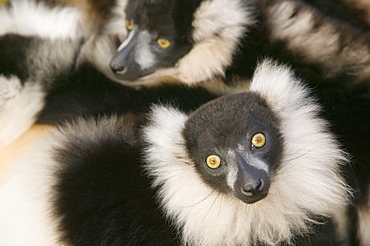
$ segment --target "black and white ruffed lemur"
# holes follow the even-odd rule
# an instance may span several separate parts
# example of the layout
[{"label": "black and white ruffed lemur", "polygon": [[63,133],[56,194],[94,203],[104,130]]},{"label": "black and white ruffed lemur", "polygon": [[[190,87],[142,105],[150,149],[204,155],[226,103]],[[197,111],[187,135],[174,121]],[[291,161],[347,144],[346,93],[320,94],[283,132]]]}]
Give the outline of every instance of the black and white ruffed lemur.
[{"label": "black and white ruffed lemur", "polygon": [[[355,224],[359,228],[357,236],[363,245],[370,245],[369,227],[370,221],[370,127],[370,39],[369,4],[364,1],[286,1],[282,0],[266,1],[188,1],[189,5],[194,6],[194,2],[200,3],[193,13],[193,19],[187,22],[187,28],[176,28],[177,12],[171,9],[169,11],[174,14],[162,22],[166,28],[173,20],[177,37],[187,38],[192,45],[191,49],[171,66],[156,71],[131,83],[140,85],[147,79],[152,82],[158,77],[165,76],[193,85],[220,76],[230,85],[250,80],[259,61],[267,57],[289,64],[298,76],[302,77],[315,92],[324,108],[323,115],[331,122],[331,128],[338,136],[345,149],[351,154],[353,163],[360,175],[353,184],[357,192],[355,198]],[[148,33],[158,38],[146,44],[150,47],[161,45],[160,41],[165,44],[165,49],[171,52],[171,48],[175,48],[177,43],[173,37],[157,36],[164,27],[156,22],[161,18],[150,12],[141,11],[145,1],[127,1],[125,12],[120,20],[126,19],[127,38],[122,42],[110,63],[111,68],[119,78],[129,78],[132,71],[125,63],[141,57],[137,52],[136,47],[143,47]],[[141,74],[146,75],[147,69]]]},{"label": "black and white ruffed lemur", "polygon": [[125,114],[95,118],[79,118],[56,128],[51,128],[39,136],[28,149],[11,159],[11,169],[0,184],[0,245],[7,245],[240,245],[350,245],[348,234],[351,229],[345,214],[353,191],[347,184],[344,170],[348,164],[347,156],[328,129],[327,122],[319,117],[320,108],[303,84],[295,78],[290,69],[266,61],[258,67],[248,92],[227,95],[211,101],[189,114],[169,105],[154,105],[149,115]]},{"label": "black and white ruffed lemur", "polygon": [[[165,1],[40,1],[12,0],[0,12],[0,39],[0,79],[1,83],[0,120],[0,147],[7,145],[30,127],[34,122],[51,124],[75,121],[80,118],[100,121],[110,116],[134,113],[134,123],[141,125],[141,114],[146,114],[153,102],[173,103],[180,109],[188,112],[219,95],[219,91],[241,84],[247,86],[259,61],[267,56],[291,66],[295,73],[312,87],[324,109],[322,115],[330,122],[330,129],[336,133],[344,149],[350,153],[353,170],[345,165],[347,181],[354,191],[354,200],[348,207],[348,217],[338,211],[334,224],[344,226],[336,229],[341,233],[337,240],[343,239],[343,245],[370,244],[368,225],[370,219],[369,170],[370,150],[369,115],[370,106],[369,91],[369,50],[366,13],[360,2],[350,5],[350,1],[229,1],[223,0]],[[189,88],[183,85],[156,85],[166,81],[203,86],[199,88]],[[89,128],[89,123],[68,123],[78,128]],[[145,87],[138,90],[111,83],[113,81],[135,87]],[[80,6],[80,2],[91,16],[68,4]],[[326,229],[317,235],[319,239],[326,234],[336,235]],[[267,226],[264,232],[276,236]],[[356,18],[347,18],[345,14],[356,14]],[[65,6],[51,2],[66,2]],[[109,130],[101,130],[110,137]],[[338,11],[327,11],[328,6]],[[260,235],[258,240],[268,241]],[[113,119],[106,124],[115,124]],[[226,85],[220,84],[220,77]]]}]

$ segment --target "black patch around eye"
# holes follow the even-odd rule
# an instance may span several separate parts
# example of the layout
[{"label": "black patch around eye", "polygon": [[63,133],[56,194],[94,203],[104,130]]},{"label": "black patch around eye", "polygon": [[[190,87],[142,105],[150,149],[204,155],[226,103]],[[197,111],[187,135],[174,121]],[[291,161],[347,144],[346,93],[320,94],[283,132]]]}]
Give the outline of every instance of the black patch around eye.
[{"label": "black patch around eye", "polygon": [[191,50],[192,46],[191,44],[187,43],[180,43],[175,40],[168,38],[171,43],[169,47],[165,48],[160,47],[156,39],[151,46],[156,47],[154,52],[155,52],[157,59],[156,68],[163,68],[170,67],[174,65],[185,55]]},{"label": "black patch around eye", "polygon": [[225,170],[225,164],[221,159],[221,164],[219,168],[216,169],[212,169],[208,167],[204,161],[201,163],[196,164],[196,168],[199,173],[201,176],[203,181],[213,189],[214,189],[219,192],[228,192],[230,189],[227,184],[227,178]]}]

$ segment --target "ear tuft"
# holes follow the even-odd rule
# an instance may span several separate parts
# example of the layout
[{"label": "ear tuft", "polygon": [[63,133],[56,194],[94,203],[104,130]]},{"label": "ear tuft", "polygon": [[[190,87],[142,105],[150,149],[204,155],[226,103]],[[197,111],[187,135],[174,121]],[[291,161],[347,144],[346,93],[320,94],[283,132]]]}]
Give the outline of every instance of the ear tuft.
[{"label": "ear tuft", "polygon": [[282,113],[286,112],[293,108],[298,108],[306,104],[311,104],[313,100],[308,97],[308,91],[295,76],[292,70],[288,67],[269,60],[265,60],[257,66],[256,70],[251,83],[250,90],[259,93],[264,98],[265,98],[275,111]]},{"label": "ear tuft", "polygon": [[172,107],[167,107],[157,105],[153,106],[149,117],[150,121],[149,125],[144,128],[144,137],[147,142],[154,148],[152,152],[157,152],[155,153],[163,152],[164,155],[168,155],[168,153],[175,153],[179,151],[174,149],[179,143],[177,142],[182,142],[182,130],[188,117],[186,114],[179,111]]}]

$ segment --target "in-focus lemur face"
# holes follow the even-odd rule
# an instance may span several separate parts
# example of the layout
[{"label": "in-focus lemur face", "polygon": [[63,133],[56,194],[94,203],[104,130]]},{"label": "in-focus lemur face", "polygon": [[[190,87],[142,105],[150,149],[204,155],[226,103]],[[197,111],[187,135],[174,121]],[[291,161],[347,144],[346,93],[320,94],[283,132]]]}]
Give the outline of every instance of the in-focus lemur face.
[{"label": "in-focus lemur face", "polygon": [[[223,97],[208,104],[202,109],[198,110],[188,119],[183,132],[189,154],[202,178],[213,188],[220,192],[226,193],[230,192],[245,203],[254,203],[267,196],[271,181],[270,178],[281,159],[283,145],[279,129],[279,121],[277,117],[264,100],[254,93],[244,93]],[[230,107],[223,106],[228,104]]]},{"label": "in-focus lemur face", "polygon": [[158,69],[172,66],[184,55],[191,49],[192,45],[187,29],[191,24],[191,19],[192,15],[186,17],[187,11],[180,7],[184,4],[180,1],[166,0],[164,4],[163,0],[151,1],[147,0],[143,1],[130,0],[125,8],[126,18],[126,27],[128,35],[119,47],[115,55],[110,62],[110,66],[113,72],[122,79],[133,81],[141,77],[152,73]]}]

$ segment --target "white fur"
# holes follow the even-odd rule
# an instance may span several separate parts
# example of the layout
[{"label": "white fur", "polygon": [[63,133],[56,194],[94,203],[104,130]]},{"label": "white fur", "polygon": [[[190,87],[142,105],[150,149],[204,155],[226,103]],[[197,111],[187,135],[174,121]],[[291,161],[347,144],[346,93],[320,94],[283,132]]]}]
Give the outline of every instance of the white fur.
[{"label": "white fur", "polygon": [[56,224],[50,212],[52,211],[50,198],[51,190],[55,182],[55,177],[53,177],[53,170],[56,165],[51,158],[51,153],[53,153],[53,146],[56,140],[49,135],[45,135],[28,151],[17,157],[12,164],[12,169],[0,183],[0,245],[23,246],[27,245],[32,246],[53,246],[62,245],[57,242],[58,238],[58,234],[56,230]]},{"label": "white fur", "polygon": [[21,85],[21,81],[15,76],[8,78],[0,75],[0,147],[4,146],[12,141],[22,134],[35,122],[37,113],[41,110],[44,104],[44,93],[40,85],[28,81],[24,86]]},{"label": "white fur", "polygon": [[193,22],[194,30],[192,36],[195,42],[195,45],[190,52],[181,59],[176,65],[176,71],[173,71],[173,76],[186,83],[193,84],[197,82],[206,80],[218,75],[224,75],[224,71],[227,66],[231,64],[233,55],[237,48],[238,43],[249,25],[254,23],[251,7],[247,6],[240,0],[212,0],[210,1],[204,1],[195,13]]},{"label": "white fur", "polygon": [[126,22],[125,23],[126,19],[125,9],[127,5],[128,1],[126,0],[117,0],[116,2],[116,6],[114,7],[112,11],[112,15],[111,19],[107,23],[104,28],[104,32],[108,34],[115,35],[117,35],[121,41],[121,42],[125,40],[127,35]]},{"label": "white fur", "polygon": [[69,7],[51,7],[41,2],[37,3],[32,0],[14,0],[10,2],[11,7],[7,8],[7,7],[0,8],[0,36],[9,33],[24,35],[34,35],[46,38],[74,38],[82,36],[82,29],[80,29],[83,19],[83,15],[77,8]]},{"label": "white fur", "polygon": [[359,207],[357,214],[358,212],[358,239],[359,237],[361,243],[359,244],[362,246],[370,246],[370,186],[369,184],[367,191],[368,195],[367,200],[368,201],[360,206]]},{"label": "white fur", "polygon": [[281,130],[284,137],[284,145],[283,160],[272,180],[269,195],[264,199],[256,203],[248,205],[231,196],[215,192],[205,184],[195,170],[185,151],[182,130],[187,119],[187,115],[170,108],[154,108],[152,115],[152,124],[146,128],[145,135],[150,145],[147,150],[146,155],[148,165],[147,170],[154,178],[154,185],[160,187],[159,198],[166,214],[181,230],[184,243],[192,245],[251,245],[257,240],[273,245],[283,241],[289,242],[293,234],[299,234],[309,231],[308,223],[311,222],[310,214],[332,216],[346,207],[349,192],[347,187],[339,173],[339,166],[345,162],[346,158],[339,148],[332,135],[327,132],[325,122],[317,117],[318,106],[307,96],[307,92],[291,74],[290,70],[285,67],[278,67],[269,62],[265,62],[259,66],[252,82],[251,91],[261,94],[277,112],[282,122]]},{"label": "white fur", "polygon": [[149,46],[151,41],[151,35],[148,31],[143,31],[138,34],[138,36],[137,43],[135,49],[135,60],[139,65],[142,70],[149,68],[154,65],[156,61],[155,56],[151,51]]},{"label": "white fur", "polygon": [[121,43],[117,50],[119,53],[122,50],[130,43],[134,36],[137,31],[137,30],[135,27],[129,34],[125,40]]}]

